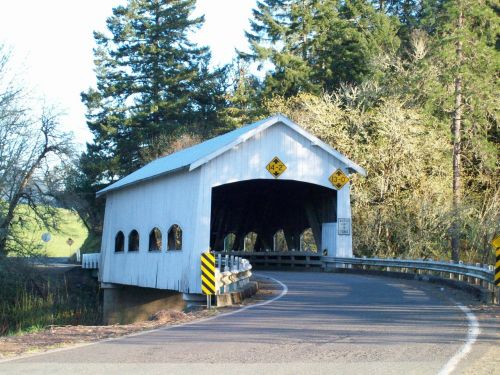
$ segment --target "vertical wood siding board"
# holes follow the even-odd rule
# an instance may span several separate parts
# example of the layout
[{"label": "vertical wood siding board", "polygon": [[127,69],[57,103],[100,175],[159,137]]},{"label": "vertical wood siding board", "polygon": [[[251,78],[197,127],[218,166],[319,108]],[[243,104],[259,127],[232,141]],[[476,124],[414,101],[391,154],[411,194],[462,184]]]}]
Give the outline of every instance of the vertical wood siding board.
[{"label": "vertical wood siding board", "polygon": [[112,231],[112,224],[110,221],[110,217],[112,209],[111,207],[112,197],[111,193],[105,204],[105,210],[103,224],[103,231],[101,245],[101,263],[99,271],[101,280],[107,277],[109,273],[111,262],[107,260],[110,258],[112,254],[110,251],[111,250],[109,238]]},{"label": "vertical wood siding board", "polygon": [[[168,278],[166,277],[165,268],[165,254],[162,250],[159,254],[159,258],[157,264],[157,268],[155,276],[157,288],[164,289],[168,289]],[[173,273],[169,276],[174,277]],[[163,236],[162,239],[163,241]]]},{"label": "vertical wood siding board", "polygon": [[[338,217],[351,219],[350,194],[350,183],[347,183],[343,188],[338,191],[337,196],[337,207]],[[352,228],[350,228],[350,235],[337,235],[337,242],[338,256],[344,257],[348,257],[352,256]]]},{"label": "vertical wood siding board", "polygon": [[202,206],[203,204],[203,193],[204,187],[203,177],[205,169],[205,165],[204,165],[189,173],[197,172],[197,176],[196,181],[193,181],[192,188],[191,201],[189,205],[190,209],[190,217],[188,218],[186,226],[189,227],[189,233],[186,238],[186,242],[184,242],[184,231],[183,234],[183,255],[186,260],[181,279],[186,280],[190,290],[196,288],[196,278],[193,265],[198,257],[196,255],[201,251],[197,248],[201,246],[201,241],[200,237],[202,232],[201,226],[203,225],[202,215],[204,210]]}]

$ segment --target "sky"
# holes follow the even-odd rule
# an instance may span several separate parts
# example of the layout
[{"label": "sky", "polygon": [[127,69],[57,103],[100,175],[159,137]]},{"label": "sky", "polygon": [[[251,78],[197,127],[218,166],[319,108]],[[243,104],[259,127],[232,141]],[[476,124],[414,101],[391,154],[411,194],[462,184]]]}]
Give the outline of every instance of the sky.
[{"label": "sky", "polygon": [[[85,108],[80,99],[80,93],[95,85],[95,75],[93,71],[93,31],[106,31],[105,21],[112,13],[112,8],[121,4],[126,4],[126,0],[88,0],[84,1],[54,0],[33,0],[13,1],[3,0],[0,5],[0,42],[8,46],[12,51],[11,61],[19,75],[24,78],[24,83],[47,103],[58,107],[65,113],[61,119],[64,130],[73,132],[75,143],[83,147],[85,143],[91,141],[92,137],[85,123]],[[194,40],[201,45],[208,45],[212,52],[212,62],[216,65],[230,62],[235,56],[235,48],[245,50],[248,46],[243,32],[249,29],[249,19],[256,0],[198,0],[195,15],[205,14],[205,25],[193,36]]]}]

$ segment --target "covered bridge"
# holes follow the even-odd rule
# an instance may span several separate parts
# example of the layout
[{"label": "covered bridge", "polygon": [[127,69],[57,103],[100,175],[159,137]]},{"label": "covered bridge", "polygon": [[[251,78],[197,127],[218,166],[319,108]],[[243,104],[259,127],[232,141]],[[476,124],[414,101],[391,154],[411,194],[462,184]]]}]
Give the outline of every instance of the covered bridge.
[{"label": "covered bridge", "polygon": [[[289,251],[299,251],[301,234],[308,228],[312,231],[316,250],[324,255],[347,257],[352,256],[352,241],[349,174],[354,173],[367,174],[362,168],[282,115],[275,115],[154,161],[99,192],[98,196],[107,196],[101,254],[100,278],[101,282],[171,290],[187,293],[200,293],[200,254],[208,250],[234,250],[269,251],[275,247],[275,234],[280,230]],[[225,240],[230,233],[233,237],[230,246]]]}]

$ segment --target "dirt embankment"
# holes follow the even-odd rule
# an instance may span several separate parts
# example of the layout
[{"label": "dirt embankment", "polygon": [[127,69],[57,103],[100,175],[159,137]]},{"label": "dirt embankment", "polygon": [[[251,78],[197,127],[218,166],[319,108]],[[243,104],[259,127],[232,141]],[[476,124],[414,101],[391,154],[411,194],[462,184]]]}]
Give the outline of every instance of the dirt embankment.
[{"label": "dirt embankment", "polygon": [[203,310],[187,313],[169,310],[162,310],[154,315],[147,321],[124,325],[94,326],[85,326],[81,325],[73,326],[51,326],[41,331],[36,332],[10,336],[0,337],[0,359],[3,359],[31,352],[44,351],[60,347],[71,344],[79,344],[98,341],[110,338],[117,337],[170,325],[176,325],[211,316],[218,314],[217,310],[214,309],[210,310]]}]

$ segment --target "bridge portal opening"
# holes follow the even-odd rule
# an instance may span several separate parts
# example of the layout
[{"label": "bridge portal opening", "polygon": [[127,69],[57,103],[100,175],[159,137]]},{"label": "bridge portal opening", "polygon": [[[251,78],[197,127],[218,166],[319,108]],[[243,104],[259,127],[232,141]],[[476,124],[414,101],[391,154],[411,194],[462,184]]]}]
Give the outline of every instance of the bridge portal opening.
[{"label": "bridge portal opening", "polygon": [[317,185],[293,180],[277,180],[257,179],[226,184],[212,188],[210,244],[212,251],[320,251],[322,240],[322,223],[331,223],[336,222],[337,203],[337,191]]}]

